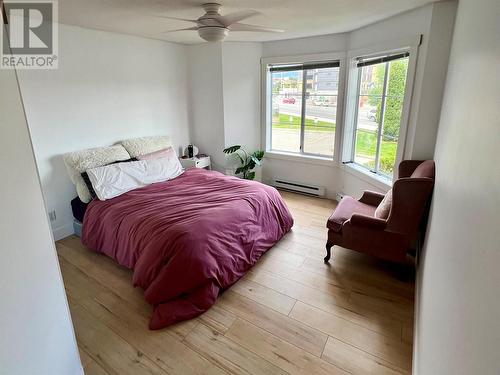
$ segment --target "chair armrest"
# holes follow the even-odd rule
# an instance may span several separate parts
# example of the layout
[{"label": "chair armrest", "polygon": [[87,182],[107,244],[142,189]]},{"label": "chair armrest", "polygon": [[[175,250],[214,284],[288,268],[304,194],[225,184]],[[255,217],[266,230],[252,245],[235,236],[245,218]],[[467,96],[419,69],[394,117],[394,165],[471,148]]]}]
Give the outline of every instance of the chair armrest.
[{"label": "chair armrest", "polygon": [[370,216],[355,213],[351,217],[349,221],[350,221],[351,225],[356,226],[373,229],[376,230],[382,230],[386,228],[387,222],[386,220],[377,218]]},{"label": "chair armrest", "polygon": [[373,206],[378,206],[385,196],[384,194],[372,191],[368,190],[364,191],[362,196],[363,197],[359,198],[359,202],[367,204]]}]

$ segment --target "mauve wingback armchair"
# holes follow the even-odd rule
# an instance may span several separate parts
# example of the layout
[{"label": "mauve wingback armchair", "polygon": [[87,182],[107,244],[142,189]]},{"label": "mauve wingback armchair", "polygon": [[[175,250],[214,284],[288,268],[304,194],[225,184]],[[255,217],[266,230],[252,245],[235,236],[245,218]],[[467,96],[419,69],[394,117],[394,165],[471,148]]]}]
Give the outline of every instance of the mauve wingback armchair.
[{"label": "mauve wingback armchair", "polygon": [[435,169],[434,161],[405,160],[400,163],[398,170],[398,178],[386,195],[366,190],[359,200],[347,196],[343,198],[327,222],[328,234],[328,240],[326,245],[327,255],[324,259],[325,263],[329,261],[331,254],[331,247],[336,245],[388,260],[405,264],[407,252],[418,234],[420,224],[430,199],[434,185]]}]

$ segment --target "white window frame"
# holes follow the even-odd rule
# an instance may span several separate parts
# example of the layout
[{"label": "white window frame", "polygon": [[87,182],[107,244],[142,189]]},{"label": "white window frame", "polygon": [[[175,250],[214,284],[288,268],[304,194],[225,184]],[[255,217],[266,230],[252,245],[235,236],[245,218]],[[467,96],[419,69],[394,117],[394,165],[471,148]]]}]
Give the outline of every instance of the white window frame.
[{"label": "white window frame", "polygon": [[403,102],[403,106],[395,165],[396,167],[402,161],[405,154],[405,148],[407,143],[408,127],[412,101],[413,87],[418,57],[418,48],[421,43],[421,35],[417,38],[390,42],[366,48],[348,51],[347,56],[348,72],[346,88],[346,103],[344,109],[344,125],[342,141],[342,155],[341,160],[345,169],[349,172],[359,176],[370,177],[374,180],[388,186],[392,185],[392,181],[397,177],[397,168],[394,168],[392,179],[382,174],[375,173],[366,168],[355,163],[352,156],[353,154],[354,141],[356,108],[358,105],[358,92],[359,80],[357,64],[357,59],[360,57],[367,58],[390,54],[395,54],[405,52],[409,52],[407,77]]},{"label": "white window frame", "polygon": [[[277,57],[261,58],[261,108],[262,144],[263,148],[266,152],[266,157],[288,160],[299,160],[303,162],[324,165],[337,165],[340,159],[341,151],[340,147],[341,145],[343,122],[345,86],[346,64],[346,52],[338,52],[334,53],[326,53]],[[301,64],[317,62],[326,62],[329,61],[340,61],[339,74],[339,82],[337,100],[337,108],[333,158],[325,156],[303,153],[296,153],[274,150],[271,149],[271,133],[272,129],[271,112],[271,106],[272,96],[268,95],[271,88],[269,65],[278,64]]]}]

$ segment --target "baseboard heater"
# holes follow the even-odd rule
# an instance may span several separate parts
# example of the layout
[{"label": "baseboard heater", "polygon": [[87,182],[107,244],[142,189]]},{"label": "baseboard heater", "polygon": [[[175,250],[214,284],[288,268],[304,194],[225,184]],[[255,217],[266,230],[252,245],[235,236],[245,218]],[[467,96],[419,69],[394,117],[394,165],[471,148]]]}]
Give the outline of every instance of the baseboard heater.
[{"label": "baseboard heater", "polygon": [[277,188],[289,191],[317,197],[325,197],[325,187],[311,185],[297,182],[281,179],[272,179],[272,185]]}]

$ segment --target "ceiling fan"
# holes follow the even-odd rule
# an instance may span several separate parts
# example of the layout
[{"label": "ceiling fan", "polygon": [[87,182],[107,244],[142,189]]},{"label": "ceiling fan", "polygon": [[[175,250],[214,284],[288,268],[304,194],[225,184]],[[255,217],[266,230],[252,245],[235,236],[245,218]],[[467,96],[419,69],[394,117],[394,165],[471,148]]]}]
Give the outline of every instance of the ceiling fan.
[{"label": "ceiling fan", "polygon": [[185,21],[194,23],[197,25],[189,28],[173,30],[169,30],[164,33],[167,33],[188,30],[197,31],[200,37],[205,40],[211,42],[222,41],[228,35],[230,31],[270,32],[284,32],[284,30],[240,23],[240,21],[258,14],[256,10],[244,10],[224,15],[220,15],[221,4],[215,3],[205,3],[200,6],[207,12],[196,20],[164,16],[158,16],[158,17]]}]

